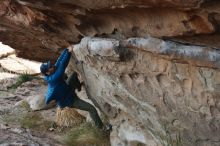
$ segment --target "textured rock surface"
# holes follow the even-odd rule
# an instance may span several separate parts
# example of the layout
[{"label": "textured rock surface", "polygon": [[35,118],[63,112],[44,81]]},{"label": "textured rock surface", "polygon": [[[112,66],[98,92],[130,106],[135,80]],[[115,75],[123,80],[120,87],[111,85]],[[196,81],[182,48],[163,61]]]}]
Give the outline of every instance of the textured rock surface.
[{"label": "textured rock surface", "polygon": [[18,74],[22,74],[26,73],[28,74],[35,75],[40,73],[40,64],[41,64],[40,62],[32,61],[25,59],[20,58],[15,56],[16,55],[11,55],[6,58],[1,59],[0,62],[0,66],[5,70],[9,72],[15,73]]},{"label": "textured rock surface", "polygon": [[[216,0],[52,0],[0,0],[0,41],[15,48],[17,55],[34,60],[43,61],[50,59],[54,60],[62,49],[71,43],[77,43],[85,36],[93,36],[100,37],[104,39],[92,38],[84,38],[80,44],[75,46],[75,55],[82,63],[70,65],[70,70],[77,66],[87,86],[87,93],[97,107],[109,117],[113,126],[113,130],[111,134],[111,145],[131,146],[136,145],[160,146],[169,144],[170,138],[175,141],[181,141],[184,146],[220,146],[220,140],[219,136],[220,130],[219,124],[220,111],[219,88],[220,82],[219,78],[220,58],[219,52],[220,42],[219,32],[220,28],[220,2]],[[29,92],[21,91],[19,95],[25,94]],[[151,38],[147,36],[151,36],[164,39]]]},{"label": "textured rock surface", "polygon": [[65,47],[70,43],[76,43],[80,41],[83,36],[104,36],[117,38],[138,37],[142,37],[148,34],[159,37],[187,36],[189,35],[219,33],[220,23],[220,10],[219,8],[220,2],[216,0],[211,0],[207,1],[203,0],[122,0],[76,0],[72,1],[68,0],[58,0],[50,1],[40,0],[36,1],[32,0],[0,0],[0,41],[16,49],[17,54],[23,57],[40,61],[44,61],[48,59],[53,59],[57,56],[61,49],[57,48]]},{"label": "textured rock surface", "polygon": [[6,46],[1,43],[0,44],[0,59],[6,57],[15,53],[15,50],[13,49],[8,46]]},{"label": "textured rock surface", "polygon": [[201,46],[190,46],[149,37],[147,38],[131,38],[126,40],[120,41],[112,39],[84,38],[79,45],[76,45],[74,51],[78,60],[82,61],[82,67],[77,68],[85,75],[84,77],[87,88],[88,95],[92,98],[102,111],[110,117],[113,125],[113,131],[111,134],[111,141],[112,145],[145,145],[152,146],[161,145],[168,143],[170,135],[175,142],[179,140],[176,136],[180,135],[183,146],[218,146],[220,142],[219,136],[220,128],[219,116],[220,112],[219,106],[220,102],[219,97],[219,88],[220,80],[218,79],[220,74],[218,70],[219,50],[214,49]]}]

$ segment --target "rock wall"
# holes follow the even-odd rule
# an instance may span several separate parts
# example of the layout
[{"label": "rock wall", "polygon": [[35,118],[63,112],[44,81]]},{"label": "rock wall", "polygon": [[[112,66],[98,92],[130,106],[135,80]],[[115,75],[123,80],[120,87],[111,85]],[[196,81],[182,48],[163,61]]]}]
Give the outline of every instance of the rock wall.
[{"label": "rock wall", "polygon": [[220,51],[213,48],[209,48],[201,46],[186,45],[154,38],[149,37],[145,38],[132,38],[120,41],[113,39],[87,38],[82,39],[81,43],[75,46],[74,52],[78,60],[82,63],[78,66],[78,70],[82,72],[86,84],[90,98],[92,98],[104,113],[110,117],[113,128],[111,135],[111,144],[115,146],[131,146],[136,145],[159,146],[171,144],[171,141],[179,142],[185,146],[216,146],[220,145],[219,133],[220,131],[219,123],[220,107],[219,88],[220,80],[218,79],[220,75],[218,61],[220,57],[219,55]]}]

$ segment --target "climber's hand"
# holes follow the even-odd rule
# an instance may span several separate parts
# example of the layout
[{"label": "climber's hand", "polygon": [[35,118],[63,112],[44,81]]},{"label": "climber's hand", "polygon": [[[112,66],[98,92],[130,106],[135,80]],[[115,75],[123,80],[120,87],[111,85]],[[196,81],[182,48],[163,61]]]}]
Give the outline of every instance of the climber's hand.
[{"label": "climber's hand", "polygon": [[73,46],[71,44],[68,48],[67,46],[68,51],[71,52],[73,51]]}]

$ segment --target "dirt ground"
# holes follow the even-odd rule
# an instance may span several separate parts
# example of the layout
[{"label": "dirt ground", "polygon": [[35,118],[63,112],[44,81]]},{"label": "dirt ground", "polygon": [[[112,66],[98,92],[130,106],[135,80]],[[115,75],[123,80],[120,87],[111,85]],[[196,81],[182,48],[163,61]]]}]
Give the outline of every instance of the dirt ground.
[{"label": "dirt ground", "polygon": [[[60,142],[59,138],[64,132],[62,129],[54,128],[54,124],[56,109],[56,107],[47,110],[35,111],[31,110],[29,106],[25,101],[25,99],[33,95],[43,94],[40,90],[46,87],[46,86],[41,77],[37,76],[32,80],[21,84],[16,87],[10,88],[18,82],[19,78],[19,74],[31,71],[32,74],[36,74],[37,72],[36,68],[40,65],[34,62],[35,70],[30,70],[27,66],[31,67],[33,63],[16,57],[7,56],[7,54],[12,55],[6,51],[1,53],[0,64],[0,146],[61,146],[65,145]],[[7,61],[7,68],[6,65],[5,61]]]},{"label": "dirt ground", "polygon": [[[17,89],[11,89],[0,91],[0,146],[24,146],[28,145],[33,146],[41,146],[39,145],[48,146],[58,146],[65,145],[60,143],[57,139],[58,135],[62,135],[62,130],[58,131],[58,130],[53,128],[53,123],[55,118],[56,108],[48,109],[50,110],[32,111],[27,103],[23,102],[23,98],[24,99],[29,96],[33,91],[33,86],[31,90],[24,86]],[[35,82],[36,86],[41,86],[41,81],[35,80],[28,83]],[[15,78],[10,78],[10,80],[16,80],[16,76]],[[19,90],[24,92],[18,92]]]},{"label": "dirt ground", "polygon": [[[75,127],[70,128],[60,127],[56,126],[55,121],[57,108],[55,104],[49,107],[41,109],[44,106],[45,102],[40,101],[42,96],[44,101],[44,95],[46,92],[47,86],[43,79],[39,74],[36,69],[29,69],[31,62],[27,65],[27,61],[14,57],[6,56],[0,59],[0,146],[56,146],[75,145],[80,146],[74,142],[82,137],[92,137],[90,139],[86,139],[82,146],[89,145],[87,146],[97,145],[97,143],[103,143],[102,146],[109,146],[109,133],[103,137],[103,134],[98,131],[91,125],[88,126],[89,117],[87,112],[81,111],[77,111],[87,118],[84,128],[79,126],[78,131],[71,133]],[[21,78],[21,74],[30,71],[32,75],[30,81],[22,81],[30,75]],[[87,97],[85,91],[82,91],[78,94],[82,94],[83,97]],[[29,100],[34,103],[32,108]],[[41,110],[33,110],[33,108],[38,108]],[[14,62],[15,62],[20,65],[15,65]],[[7,67],[5,62],[7,59]],[[68,137],[68,133],[70,133],[70,137]],[[92,102],[87,100],[87,102]],[[79,129],[81,134],[79,134]],[[83,131],[85,133],[81,133]],[[88,132],[90,135],[88,136]]]}]

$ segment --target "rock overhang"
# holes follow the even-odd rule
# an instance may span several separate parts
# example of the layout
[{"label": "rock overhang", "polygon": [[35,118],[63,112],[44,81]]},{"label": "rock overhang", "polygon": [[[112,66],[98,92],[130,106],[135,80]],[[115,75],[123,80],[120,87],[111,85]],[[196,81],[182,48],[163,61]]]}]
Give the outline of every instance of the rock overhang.
[{"label": "rock overhang", "polygon": [[85,36],[92,36],[113,38],[122,39],[132,37],[144,37],[148,35],[161,38],[162,37],[191,36],[199,34],[207,34],[218,33],[219,27],[219,19],[220,12],[218,6],[220,3],[217,1],[209,1],[197,0],[179,1],[173,0],[169,1],[157,0],[140,1],[128,0],[106,0],[102,1],[92,0],[81,1],[81,0],[74,1],[64,0],[46,1],[42,0],[38,1],[22,0],[2,0],[0,4],[1,9],[0,14],[1,18],[0,25],[0,40],[4,43],[16,49],[17,55],[40,61],[51,59],[51,57],[45,54],[50,54],[56,58],[61,50],[60,48],[64,48],[70,44],[77,43]]}]

